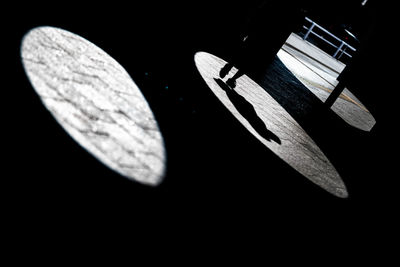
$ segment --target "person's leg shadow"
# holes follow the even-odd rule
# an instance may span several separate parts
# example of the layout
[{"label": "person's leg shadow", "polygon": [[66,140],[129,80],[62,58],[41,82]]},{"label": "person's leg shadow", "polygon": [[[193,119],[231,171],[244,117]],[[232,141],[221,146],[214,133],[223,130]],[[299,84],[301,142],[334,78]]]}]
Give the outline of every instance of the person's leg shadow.
[{"label": "person's leg shadow", "polygon": [[257,114],[252,104],[248,102],[245,98],[229,87],[225,82],[220,79],[214,78],[217,83],[226,93],[229,99],[236,108],[241,115],[246,119],[257,133],[262,137],[268,141],[273,141],[279,144],[281,144],[280,138],[272,132],[268,130],[264,122],[260,118]]}]

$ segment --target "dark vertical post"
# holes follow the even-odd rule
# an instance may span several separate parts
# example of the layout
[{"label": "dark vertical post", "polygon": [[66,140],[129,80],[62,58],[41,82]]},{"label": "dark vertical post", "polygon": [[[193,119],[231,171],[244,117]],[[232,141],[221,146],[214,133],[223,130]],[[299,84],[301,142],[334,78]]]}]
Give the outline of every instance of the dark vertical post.
[{"label": "dark vertical post", "polygon": [[329,96],[327,100],[325,101],[325,105],[328,107],[330,107],[335,103],[337,99],[343,91],[345,88],[345,83],[342,81],[341,80]]}]

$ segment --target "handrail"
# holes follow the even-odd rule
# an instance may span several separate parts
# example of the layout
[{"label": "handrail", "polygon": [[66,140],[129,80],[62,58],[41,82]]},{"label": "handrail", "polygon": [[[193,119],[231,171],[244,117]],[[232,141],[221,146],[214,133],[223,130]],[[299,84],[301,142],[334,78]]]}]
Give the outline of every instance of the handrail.
[{"label": "handrail", "polygon": [[[352,58],[352,54],[351,56],[346,50],[348,48],[355,53],[356,49],[330,32],[307,17],[305,17],[306,20],[311,23],[311,25],[308,29],[304,24],[303,28],[307,30],[307,31],[303,38],[306,41],[310,34],[312,34],[319,38],[330,45],[337,49],[333,55],[331,55],[335,58],[340,59],[343,55],[344,54],[351,58]],[[319,35],[315,32],[312,30],[316,27],[333,38],[341,44],[337,45],[336,45],[329,41],[324,38],[323,36]]]}]

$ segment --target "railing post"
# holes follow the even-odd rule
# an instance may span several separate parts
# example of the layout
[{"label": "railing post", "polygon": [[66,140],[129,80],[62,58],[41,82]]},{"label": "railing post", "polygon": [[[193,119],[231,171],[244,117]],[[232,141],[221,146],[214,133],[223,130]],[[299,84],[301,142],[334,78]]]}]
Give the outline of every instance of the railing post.
[{"label": "railing post", "polygon": [[306,40],[307,39],[309,35],[312,31],[316,24],[314,23],[316,22],[312,22],[312,24],[305,35],[303,39],[304,40]]},{"label": "railing post", "polygon": [[[346,51],[347,46],[345,46],[339,56],[338,59],[342,59],[341,58]],[[351,57],[350,54],[349,57]]]},{"label": "railing post", "polygon": [[338,54],[342,49],[345,43],[342,41],[341,44],[333,56],[335,59]]},{"label": "railing post", "polygon": [[[345,51],[350,49],[350,50],[354,52],[357,50],[324,28],[313,21],[307,17],[305,17],[305,20],[311,24],[309,28],[306,27],[304,23],[303,28],[303,29],[308,30],[302,39],[306,41],[310,34],[313,33],[314,35],[330,45],[331,46],[335,48],[337,48],[336,52],[331,56],[337,59],[340,59],[343,55],[344,54],[351,58],[353,56],[348,53]],[[313,31],[314,27],[316,27],[324,33],[335,39],[336,41],[340,43],[340,45],[338,46],[330,41],[329,41],[322,36]]]}]

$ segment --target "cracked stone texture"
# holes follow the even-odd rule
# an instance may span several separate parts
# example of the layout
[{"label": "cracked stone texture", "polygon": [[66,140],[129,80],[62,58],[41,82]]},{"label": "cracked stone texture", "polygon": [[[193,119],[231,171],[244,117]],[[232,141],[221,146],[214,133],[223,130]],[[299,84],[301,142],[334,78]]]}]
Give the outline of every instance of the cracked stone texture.
[{"label": "cracked stone texture", "polygon": [[22,61],[29,80],[45,106],[62,126],[79,144],[90,152],[101,162],[113,170],[128,178],[145,184],[156,185],[161,182],[165,171],[165,162],[166,158],[164,144],[158,125],[150,108],[142,93],[122,66],[97,46],[77,35],[61,29],[50,27],[40,27],[32,30],[25,35],[21,48]]},{"label": "cracked stone texture", "polygon": [[[305,131],[296,121],[268,92],[247,76],[245,74],[237,80],[236,93],[246,99],[254,108],[259,118],[264,122],[266,127],[275,137],[270,139],[263,137],[241,113],[231,101],[229,96],[221,87],[215,79],[219,77],[219,71],[227,62],[215,56],[205,52],[198,52],[195,56],[195,63],[201,75],[207,84],[216,96],[237,119],[262,143],[283,160],[308,179],[334,195],[344,198],[348,196],[346,187],[337,171],[317,145]],[[225,81],[238,70],[234,67],[229,74],[224,78]]]}]

